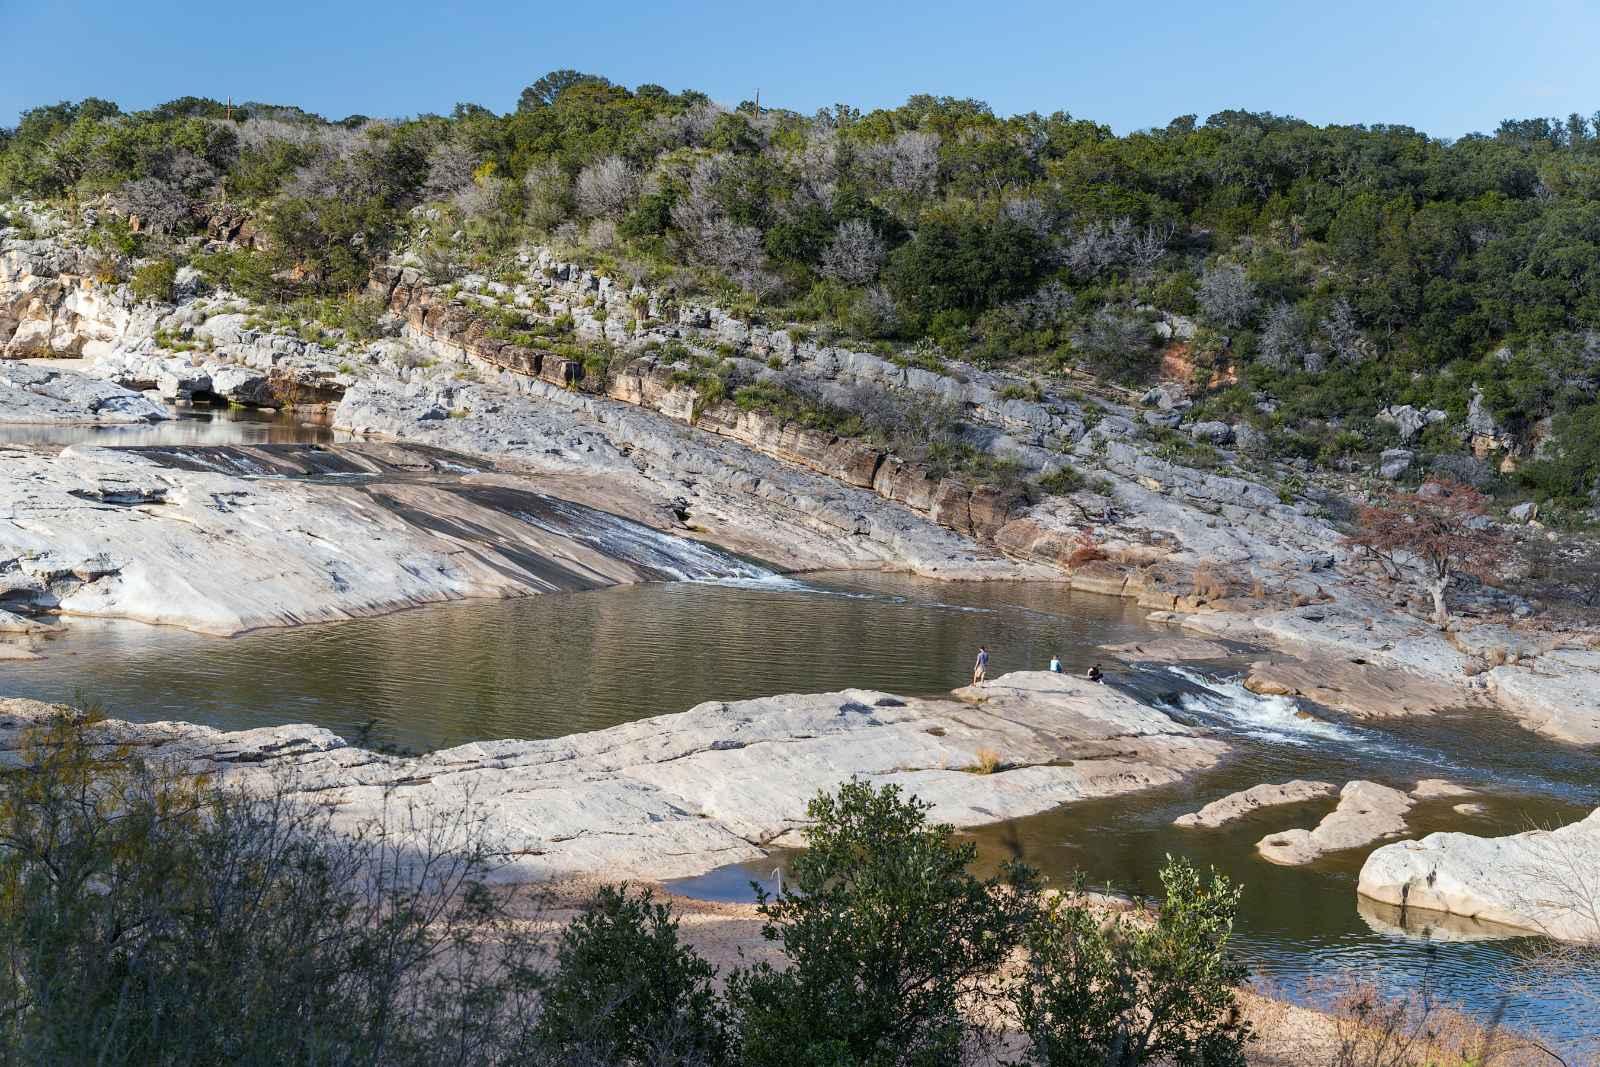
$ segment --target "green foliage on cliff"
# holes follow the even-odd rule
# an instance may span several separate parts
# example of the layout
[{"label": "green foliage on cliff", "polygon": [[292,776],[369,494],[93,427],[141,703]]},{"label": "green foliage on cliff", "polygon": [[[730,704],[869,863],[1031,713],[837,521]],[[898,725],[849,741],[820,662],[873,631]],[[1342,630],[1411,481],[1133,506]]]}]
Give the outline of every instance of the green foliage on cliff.
[{"label": "green foliage on cliff", "polygon": [[[721,110],[700,93],[621,87],[599,76],[563,69],[534,82],[506,115],[470,104],[404,121],[326,120],[296,109],[253,104],[234,111],[194,97],[131,115],[99,99],[34,108],[0,140],[0,192],[105,204],[181,233],[196,227],[221,195],[255,213],[265,238],[264,267],[236,278],[259,296],[286,287],[336,293],[358,285],[372,257],[414,241],[428,262],[489,267],[524,238],[548,241],[630,277],[704,292],[772,319],[815,321],[847,336],[924,343],[947,355],[1047,372],[1067,366],[1137,382],[1155,367],[1161,313],[1193,316],[1200,332],[1178,348],[1202,386],[1236,378],[1281,401],[1271,423],[1294,427],[1316,456],[1347,420],[1395,403],[1440,408],[1461,419],[1473,386],[1483,389],[1487,412],[1531,441],[1542,419],[1556,417],[1556,454],[1586,495],[1600,474],[1581,443],[1600,368],[1600,137],[1591,118],[1517,120],[1450,143],[1395,125],[1320,127],[1275,114],[1229,111],[1124,135],[1064,113],[999,116],[979,101],[919,94],[897,108],[864,112],[842,105],[807,116],[780,110]],[[1526,479],[1542,493],[1568,493],[1570,479],[1546,466]]]}]

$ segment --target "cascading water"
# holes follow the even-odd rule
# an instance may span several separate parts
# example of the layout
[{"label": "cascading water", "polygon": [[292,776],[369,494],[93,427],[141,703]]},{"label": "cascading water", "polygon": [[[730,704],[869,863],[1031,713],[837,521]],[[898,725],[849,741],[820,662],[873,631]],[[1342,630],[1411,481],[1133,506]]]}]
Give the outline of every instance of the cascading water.
[{"label": "cascading water", "polygon": [[1247,689],[1239,679],[1217,679],[1182,666],[1169,666],[1164,669],[1195,687],[1177,694],[1177,703],[1186,711],[1203,719],[1220,722],[1226,727],[1263,740],[1300,745],[1318,741],[1354,743],[1362,741],[1361,731],[1311,716],[1291,697],[1259,694]]},{"label": "cascading water", "polygon": [[682,581],[728,580],[757,581],[785,580],[771,570],[710,545],[659,531],[637,522],[560,499],[544,497],[545,515],[518,510],[517,517],[535,527],[591,545],[609,556],[622,559],[659,574],[664,579]]}]

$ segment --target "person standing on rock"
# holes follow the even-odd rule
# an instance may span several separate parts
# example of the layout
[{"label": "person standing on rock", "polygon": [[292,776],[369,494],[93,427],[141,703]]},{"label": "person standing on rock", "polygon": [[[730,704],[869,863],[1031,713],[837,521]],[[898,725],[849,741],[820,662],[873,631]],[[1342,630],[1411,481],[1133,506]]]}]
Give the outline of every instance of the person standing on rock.
[{"label": "person standing on rock", "polygon": [[981,683],[985,680],[989,656],[986,647],[980,646],[973,670],[972,681],[974,685]]},{"label": "person standing on rock", "polygon": [[1053,654],[1050,660],[1048,670],[1052,673],[1063,673],[1063,669],[1061,661],[1058,654]]}]

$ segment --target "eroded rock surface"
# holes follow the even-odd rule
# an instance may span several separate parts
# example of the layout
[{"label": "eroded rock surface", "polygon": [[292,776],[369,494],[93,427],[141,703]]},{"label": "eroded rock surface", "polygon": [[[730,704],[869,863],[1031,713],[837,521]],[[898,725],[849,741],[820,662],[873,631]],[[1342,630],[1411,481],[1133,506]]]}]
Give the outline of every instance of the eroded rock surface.
[{"label": "eroded rock surface", "polygon": [[1569,941],[1600,941],[1600,897],[1595,874],[1600,871],[1600,812],[1599,808],[1583,820],[1551,830],[1535,830],[1504,837],[1486,838],[1458,832],[1432,833],[1419,840],[1398,842],[1378,848],[1368,857],[1360,873],[1358,892],[1363,896],[1389,905],[1438,912]]},{"label": "eroded rock surface", "polygon": [[1301,803],[1336,795],[1337,787],[1326,781],[1294,780],[1280,784],[1264,784],[1234,793],[1207,804],[1198,811],[1180,816],[1174,821],[1174,825],[1192,828],[1215,828],[1267,807]]},{"label": "eroded rock surface", "polygon": [[[109,724],[108,733],[138,742],[145,756],[213,774],[226,786],[282,786],[334,804],[338,824],[352,828],[390,804],[409,804],[446,822],[465,810],[482,819],[506,863],[497,876],[508,882],[578,876],[661,879],[694,875],[724,864],[759,858],[768,846],[798,843],[809,799],[854,777],[895,784],[933,804],[932,818],[967,827],[1033,814],[1079,799],[1113,796],[1174,781],[1218,762],[1226,747],[1105,686],[1041,672],[1011,674],[945,699],[905,698],[868,690],[705,703],[685,712],[552,740],[478,742],[407,759],[355,749],[327,730],[309,726],[285,726],[229,733],[184,723]],[[35,701],[0,701],[0,756],[16,748],[20,729],[49,710]],[[1001,753],[1004,768],[988,775],[968,772],[980,747]]]},{"label": "eroded rock surface", "polygon": [[1404,817],[1415,804],[1413,798],[1398,790],[1368,781],[1358,780],[1347,783],[1341,790],[1339,805],[1312,830],[1294,829],[1266,836],[1257,843],[1258,853],[1267,861],[1283,865],[1301,865],[1313,862],[1325,853],[1360,847],[1383,838],[1404,833],[1408,827]]},{"label": "eroded rock surface", "polygon": [[107,381],[83,375],[62,367],[12,361],[0,361],[0,423],[51,425],[74,424],[128,424],[162,421],[172,417],[164,407],[140,394]]},{"label": "eroded rock surface", "polygon": [[[758,576],[767,572],[713,548],[563,499],[528,481],[491,474],[461,457],[389,444],[330,446],[256,446],[251,448],[115,449],[75,446],[55,454],[19,448],[0,451],[0,606],[8,610],[119,617],[225,635],[260,627],[357,617],[422,603],[477,597],[507,597],[685,577]],[[310,480],[298,474],[352,474],[352,478]]]}]

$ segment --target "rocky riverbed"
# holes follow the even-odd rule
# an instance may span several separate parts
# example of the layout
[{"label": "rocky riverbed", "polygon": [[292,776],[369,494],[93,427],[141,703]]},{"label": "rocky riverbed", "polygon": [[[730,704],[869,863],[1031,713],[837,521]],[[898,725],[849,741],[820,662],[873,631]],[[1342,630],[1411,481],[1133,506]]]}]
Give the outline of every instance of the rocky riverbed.
[{"label": "rocky riverbed", "polygon": [[[388,756],[351,746],[328,730],[290,726],[227,733],[185,723],[105,724],[106,739],[133,742],[145,756],[243,788],[279,787],[336,804],[336,818],[350,828],[379,815],[385,805],[413,805],[430,822],[449,823],[466,813],[481,819],[504,859],[499,878],[524,881],[575,877],[659,879],[699,874],[724,864],[759,858],[771,847],[796,844],[809,799],[854,777],[895,784],[933,804],[933,818],[966,827],[1012,819],[1087,798],[1115,796],[1177,781],[1222,759],[1227,747],[1106,686],[1042,672],[1020,672],[932,700],[863,690],[706,703],[690,710],[548,741],[508,740],[468,744],[418,757]],[[0,701],[0,751],[14,750],[25,728],[52,710],[37,701]]]}]

